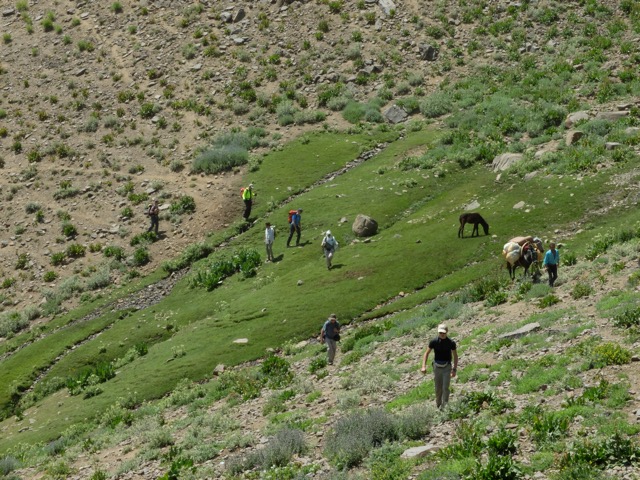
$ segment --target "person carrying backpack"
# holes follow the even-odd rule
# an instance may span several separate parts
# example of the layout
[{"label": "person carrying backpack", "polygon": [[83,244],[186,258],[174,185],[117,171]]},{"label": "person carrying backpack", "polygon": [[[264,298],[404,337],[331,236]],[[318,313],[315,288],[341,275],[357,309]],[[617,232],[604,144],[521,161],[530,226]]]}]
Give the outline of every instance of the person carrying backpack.
[{"label": "person carrying backpack", "polygon": [[336,314],[331,314],[328,319],[323,325],[320,332],[320,342],[327,345],[328,358],[327,359],[328,365],[333,365],[334,360],[337,348],[337,342],[340,338],[339,334],[341,326],[337,319]]},{"label": "person carrying backpack", "polygon": [[252,189],[254,184],[249,184],[249,186],[245,188],[241,189],[241,194],[245,207],[243,215],[244,220],[248,220],[251,212],[252,206],[252,201],[255,194]]},{"label": "person carrying backpack", "polygon": [[327,268],[330,270],[332,267],[332,259],[335,251],[339,245],[336,239],[332,235],[331,231],[328,230],[325,235],[322,241],[321,245],[323,253],[326,259]]},{"label": "person carrying backpack", "polygon": [[158,234],[159,226],[159,211],[158,200],[154,199],[152,204],[148,207],[148,213],[151,222],[147,232],[155,231],[156,235]]},{"label": "person carrying backpack", "polygon": [[290,224],[290,233],[287,242],[287,247],[290,247],[290,243],[294,234],[297,233],[296,246],[299,246],[301,235],[301,215],[303,211],[302,208],[294,211],[290,211],[289,226]]}]

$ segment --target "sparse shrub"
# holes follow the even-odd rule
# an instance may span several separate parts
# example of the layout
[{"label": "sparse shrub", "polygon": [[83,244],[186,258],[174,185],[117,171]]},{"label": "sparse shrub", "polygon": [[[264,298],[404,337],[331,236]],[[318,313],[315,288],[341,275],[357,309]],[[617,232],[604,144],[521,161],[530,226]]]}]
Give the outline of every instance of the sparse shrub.
[{"label": "sparse shrub", "polygon": [[28,267],[29,262],[29,258],[28,254],[24,253],[19,253],[18,256],[15,266],[16,271],[17,270],[26,270]]},{"label": "sparse shrub", "polygon": [[561,301],[556,295],[552,294],[547,294],[539,300],[538,305],[541,308],[546,308],[553,305],[558,303]]},{"label": "sparse shrub", "polygon": [[26,213],[31,214],[35,213],[40,210],[41,210],[41,206],[37,203],[31,202],[25,206],[25,209]]},{"label": "sparse shrub", "polygon": [[103,268],[87,279],[86,286],[87,290],[95,290],[107,287],[112,283],[110,272],[108,268]]},{"label": "sparse shrub", "polygon": [[568,431],[570,423],[569,417],[557,412],[541,412],[534,414],[531,421],[532,431],[532,435],[534,439],[538,444],[542,444],[559,439],[565,436]]},{"label": "sparse shrub", "polygon": [[325,446],[325,455],[339,468],[349,468],[359,465],[374,447],[380,446],[386,441],[392,441],[397,440],[399,435],[397,421],[392,414],[382,409],[373,409],[362,412],[358,411],[347,415],[338,420],[333,429],[329,434]]},{"label": "sparse shrub", "polygon": [[470,475],[466,477],[469,480],[518,480],[522,478],[522,471],[511,456],[492,455],[490,454],[487,459],[487,463],[483,465],[481,461],[477,460],[475,466]]},{"label": "sparse shrub", "polygon": [[319,371],[327,367],[327,360],[325,356],[321,356],[323,357],[317,357],[311,360],[309,366],[309,371],[312,375]]},{"label": "sparse shrub", "polygon": [[572,299],[578,299],[586,297],[593,294],[594,290],[588,283],[582,282],[577,282],[574,286],[571,292]]},{"label": "sparse shrub", "polygon": [[436,118],[451,112],[453,103],[451,98],[446,94],[441,92],[437,92],[424,99],[420,106],[420,110],[423,115],[428,118]]},{"label": "sparse shrub", "polygon": [[149,119],[156,115],[161,109],[160,105],[153,103],[147,103],[142,104],[140,108],[140,115],[142,118]]},{"label": "sparse shrub", "polygon": [[517,432],[510,430],[508,430],[503,427],[492,435],[491,435],[487,441],[487,446],[490,454],[506,456],[507,455],[515,455],[517,452]]},{"label": "sparse shrub", "polygon": [[86,252],[86,248],[82,245],[78,244],[72,244],[67,247],[66,251],[66,255],[71,258],[77,258],[85,256]]},{"label": "sparse shrub", "polygon": [[20,463],[15,457],[7,455],[8,456],[3,456],[0,460],[0,476],[5,477],[9,477],[9,474],[15,470],[21,467]]},{"label": "sparse shrub", "polygon": [[43,280],[46,282],[51,282],[57,279],[57,273],[53,271],[46,271],[43,276]]},{"label": "sparse shrub", "polygon": [[171,203],[170,208],[170,213],[179,215],[188,214],[195,212],[196,208],[195,201],[193,197],[186,195],[182,195],[175,201]]},{"label": "sparse shrub", "polygon": [[69,223],[63,223],[62,228],[62,233],[68,238],[74,237],[78,235],[77,229],[73,224]]},{"label": "sparse shrub", "polygon": [[117,1],[111,4],[111,11],[112,11],[117,14],[120,13],[122,13],[123,9],[121,2]]},{"label": "sparse shrub", "polygon": [[50,263],[54,266],[58,266],[63,264],[66,257],[66,253],[64,252],[56,252],[51,255]]},{"label": "sparse shrub", "polygon": [[93,52],[95,48],[95,47],[92,42],[85,40],[81,40],[77,42],[78,50],[81,52]]},{"label": "sparse shrub", "polygon": [[493,292],[488,295],[485,301],[485,306],[492,307],[497,306],[501,304],[506,303],[508,296],[507,292],[497,291],[498,292]]}]

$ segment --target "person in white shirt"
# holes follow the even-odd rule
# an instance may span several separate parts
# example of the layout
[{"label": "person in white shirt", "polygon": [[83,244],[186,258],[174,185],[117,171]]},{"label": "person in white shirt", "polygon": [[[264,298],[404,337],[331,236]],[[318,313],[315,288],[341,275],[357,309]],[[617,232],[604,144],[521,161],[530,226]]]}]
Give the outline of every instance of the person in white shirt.
[{"label": "person in white shirt", "polygon": [[332,259],[335,251],[339,245],[336,239],[332,236],[331,231],[327,231],[322,241],[321,245],[324,255],[326,259],[327,268],[330,270],[332,267]]},{"label": "person in white shirt", "polygon": [[267,221],[265,231],[265,243],[267,255],[267,262],[271,262],[274,260],[273,255],[273,249],[272,249],[275,238],[275,230],[273,226]]}]

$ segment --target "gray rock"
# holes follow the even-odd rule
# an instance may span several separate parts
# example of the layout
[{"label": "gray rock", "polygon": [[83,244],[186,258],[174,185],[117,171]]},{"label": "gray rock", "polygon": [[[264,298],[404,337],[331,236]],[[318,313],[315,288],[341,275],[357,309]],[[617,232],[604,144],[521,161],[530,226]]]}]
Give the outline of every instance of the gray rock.
[{"label": "gray rock", "polygon": [[242,8],[240,8],[235,14],[232,19],[232,22],[235,23],[239,22],[245,18],[246,14],[244,9]]},{"label": "gray rock", "polygon": [[233,343],[238,344],[248,344],[248,339],[246,338],[240,338],[235,340],[234,339]]},{"label": "gray rock", "polygon": [[404,459],[413,458],[418,458],[423,457],[429,453],[439,451],[441,447],[434,445],[428,444],[428,445],[410,448],[406,450],[401,454],[401,458],[406,458]]},{"label": "gray rock", "polygon": [[402,108],[396,105],[394,105],[387,109],[383,114],[386,120],[391,123],[395,124],[403,122],[407,119],[408,115]]},{"label": "gray rock", "polygon": [[367,237],[377,234],[378,224],[375,220],[368,216],[362,214],[358,214],[352,226],[352,230],[356,237]]},{"label": "gray rock", "polygon": [[380,7],[386,16],[390,16],[392,12],[396,10],[396,6],[394,2],[391,0],[379,0],[378,3]]},{"label": "gray rock", "polygon": [[598,112],[595,119],[601,119],[605,120],[614,121],[627,117],[629,115],[629,111],[607,111],[603,112]]},{"label": "gray rock", "polygon": [[16,10],[12,8],[10,8],[2,11],[2,15],[3,17],[7,17],[13,15],[15,15]]},{"label": "gray rock", "polygon": [[586,111],[579,111],[577,112],[570,113],[567,117],[565,121],[565,128],[569,129],[579,122],[585,120],[589,120],[591,115]]},{"label": "gray rock", "polygon": [[438,56],[438,51],[432,45],[426,44],[421,44],[419,47],[419,55],[422,60],[431,61],[435,61]]},{"label": "gray rock", "polygon": [[217,364],[213,371],[213,375],[216,376],[221,375],[225,370],[225,366],[222,364]]},{"label": "gray rock", "polygon": [[613,150],[619,148],[622,144],[618,142],[606,142],[605,145],[606,150]]},{"label": "gray rock", "polygon": [[492,163],[492,167],[494,172],[499,171],[504,171],[512,165],[519,162],[523,159],[523,154],[517,153],[505,153],[495,157]]},{"label": "gray rock", "polygon": [[471,211],[479,209],[481,205],[480,204],[477,200],[473,200],[473,201],[466,205],[465,204],[464,210],[467,211]]},{"label": "gray rock", "polygon": [[221,20],[225,23],[231,23],[233,19],[233,17],[232,13],[228,12],[222,12],[220,15]]},{"label": "gray rock", "polygon": [[638,136],[636,135],[640,134],[640,127],[629,127],[624,130],[625,134],[631,136]]},{"label": "gray rock", "polygon": [[571,130],[566,133],[565,138],[565,142],[567,146],[570,146],[576,144],[579,139],[583,137],[584,133],[582,131],[576,130]]},{"label": "gray rock", "polygon": [[540,328],[540,323],[534,322],[526,325],[514,331],[502,334],[497,337],[500,339],[512,339],[520,337],[537,330]]},{"label": "gray rock", "polygon": [[522,209],[526,205],[524,201],[521,201],[517,203],[513,206],[513,209]]}]

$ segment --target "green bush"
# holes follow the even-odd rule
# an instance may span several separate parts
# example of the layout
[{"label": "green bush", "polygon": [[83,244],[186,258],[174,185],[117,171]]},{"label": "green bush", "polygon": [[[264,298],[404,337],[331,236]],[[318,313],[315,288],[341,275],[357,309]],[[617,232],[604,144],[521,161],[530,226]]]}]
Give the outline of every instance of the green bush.
[{"label": "green bush", "polygon": [[118,246],[106,246],[102,251],[105,257],[109,258],[113,258],[120,261],[121,260],[126,257],[125,256],[125,252],[123,248]]},{"label": "green bush", "polygon": [[498,430],[498,431],[491,435],[487,441],[487,445],[490,455],[498,455],[502,456],[513,455],[517,454],[517,441],[518,437],[516,431],[512,430],[508,430],[503,427]]},{"label": "green bush", "polygon": [[623,311],[617,314],[613,318],[613,322],[615,326],[621,327],[625,328],[636,327],[640,326],[640,307],[628,307]]},{"label": "green bush", "polygon": [[616,432],[612,436],[602,439],[588,439],[575,442],[570,446],[569,450],[563,457],[560,464],[564,466],[569,466],[577,464],[595,465],[603,468],[612,465],[626,465],[635,463],[640,456],[640,448],[633,440],[623,437],[621,433]]},{"label": "green bush", "polygon": [[17,270],[26,270],[29,266],[29,258],[28,254],[24,253],[19,253],[18,256],[15,266],[16,271]]},{"label": "green bush", "polygon": [[588,283],[582,282],[577,282],[574,286],[571,292],[571,297],[576,300],[582,298],[587,297],[593,294],[594,290]]},{"label": "green bush", "polygon": [[632,355],[628,350],[616,343],[608,342],[594,346],[592,353],[592,357],[596,367],[608,365],[622,365],[630,363]]},{"label": "green bush", "polygon": [[130,241],[130,246],[144,245],[153,243],[158,240],[158,235],[153,231],[148,231],[140,234],[135,235]]},{"label": "green bush", "polygon": [[147,249],[143,247],[140,247],[135,250],[132,257],[131,264],[137,267],[143,266],[149,263],[151,259],[150,255]]},{"label": "green bush", "polygon": [[285,359],[271,354],[263,363],[261,367],[261,372],[266,379],[267,385],[271,388],[281,388],[291,383],[293,379],[293,373],[290,368],[289,362]]},{"label": "green bush", "polygon": [[483,465],[479,459],[472,472],[465,478],[469,480],[518,480],[523,478],[522,471],[511,456],[492,455],[490,454],[488,458],[487,463]]},{"label": "green bush", "polygon": [[189,214],[195,212],[196,206],[194,198],[186,195],[182,195],[175,201],[171,203],[170,208],[170,213],[180,215],[185,214]]},{"label": "green bush", "polygon": [[86,252],[86,248],[82,245],[78,244],[72,244],[67,247],[66,252],[66,256],[70,258],[77,258],[85,256]]},{"label": "green bush", "polygon": [[55,271],[46,271],[43,276],[43,280],[46,282],[51,282],[55,280],[58,276]]},{"label": "green bush", "polygon": [[311,360],[309,366],[309,371],[312,375],[319,371],[327,367],[327,358],[324,356],[320,356],[322,357],[317,357]]}]

